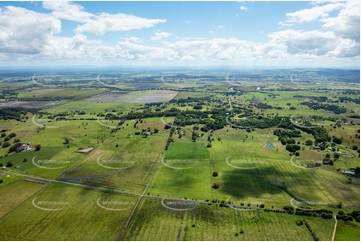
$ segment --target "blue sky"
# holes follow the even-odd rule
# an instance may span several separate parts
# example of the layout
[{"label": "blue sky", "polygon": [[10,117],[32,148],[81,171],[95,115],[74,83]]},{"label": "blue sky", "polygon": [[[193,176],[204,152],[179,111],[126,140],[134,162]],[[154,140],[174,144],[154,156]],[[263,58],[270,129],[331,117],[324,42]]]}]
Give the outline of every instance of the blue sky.
[{"label": "blue sky", "polygon": [[223,65],[241,66],[352,67],[360,65],[360,3],[356,1],[318,1],[314,2],[278,1],[245,1],[210,2],[176,1],[140,2],[118,1],[105,2],[95,1],[84,1],[70,2],[62,1],[38,2],[0,2],[0,57],[0,65],[20,65],[38,66],[45,65],[75,65],[164,66],[200,66]]}]

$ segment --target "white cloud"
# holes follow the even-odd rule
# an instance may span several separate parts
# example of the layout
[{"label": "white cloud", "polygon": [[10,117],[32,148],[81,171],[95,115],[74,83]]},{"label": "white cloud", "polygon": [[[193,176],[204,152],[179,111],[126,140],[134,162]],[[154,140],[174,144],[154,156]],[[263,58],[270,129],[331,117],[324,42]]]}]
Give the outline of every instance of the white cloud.
[{"label": "white cloud", "polygon": [[94,14],[87,12],[83,11],[83,7],[80,5],[75,3],[64,1],[55,2],[51,1],[52,2],[43,2],[43,6],[44,8],[52,10],[52,15],[58,18],[79,22],[84,23],[83,25],[77,27],[75,30],[77,33],[81,33],[86,32],[98,35],[101,35],[108,31],[118,32],[119,31],[126,31],[134,29],[139,29],[148,28],[153,26],[158,23],[167,22],[163,19],[148,19],[131,15],[124,14],[120,13],[116,14],[110,14],[106,13]]},{"label": "white cloud", "polygon": [[334,32],[335,34],[343,37],[344,38],[348,38],[355,41],[359,43],[360,39],[360,3],[357,1],[350,1],[345,4],[344,8],[340,10],[339,14],[335,17],[325,18],[320,21],[325,23],[323,26],[324,29]]},{"label": "white cloud", "polygon": [[77,33],[86,32],[98,35],[101,35],[108,31],[115,31],[113,32],[122,31],[126,31],[134,29],[139,29],[148,28],[153,26],[158,23],[167,22],[163,19],[148,19],[130,15],[120,13],[116,14],[100,13],[100,14],[91,19],[88,20],[84,25],[78,26],[75,30]]},{"label": "white cloud", "polygon": [[218,28],[222,28],[225,27],[221,25],[219,26],[218,27]]},{"label": "white cloud", "polygon": [[240,10],[245,11],[247,11],[249,9],[245,6],[240,6]]},{"label": "white cloud", "polygon": [[183,21],[183,23],[190,24],[191,22],[191,20],[187,20]]},{"label": "white cloud", "polygon": [[212,30],[209,30],[208,33],[213,34],[216,32]]},{"label": "white cloud", "polygon": [[24,53],[31,54],[40,53],[43,46],[47,44],[51,38],[53,34],[61,32],[61,22],[56,18],[47,14],[39,13],[19,7],[7,6],[0,9],[0,52],[7,53]]},{"label": "white cloud", "polygon": [[280,25],[285,26],[290,26],[296,23],[311,22],[316,20],[320,18],[327,17],[330,12],[337,10],[343,7],[345,3],[337,2],[335,3],[330,3],[326,5],[320,6],[315,6],[309,9],[305,9],[291,13],[287,13],[286,16],[288,19],[284,22],[279,22]]},{"label": "white cloud", "polygon": [[172,35],[172,34],[165,32],[163,32],[157,31],[151,39],[154,41],[159,40],[163,38],[166,38]]},{"label": "white cloud", "polygon": [[58,2],[53,1],[43,2],[43,8],[53,10],[52,13],[55,17],[68,20],[79,22],[87,22],[90,18],[94,16],[93,14],[83,11],[83,7],[80,5],[75,3],[64,1],[56,1]]},{"label": "white cloud", "polygon": [[[42,3],[49,9],[54,11],[48,14],[39,13],[22,8],[14,7],[0,7],[0,61],[31,61],[35,60],[52,61],[61,60],[67,63],[77,60],[91,63],[95,60],[100,61],[105,60],[128,63],[132,62],[141,64],[163,62],[201,64],[218,63],[243,64],[247,65],[254,64],[292,64],[296,65],[321,63],[321,65],[338,63],[342,65],[359,63],[359,4],[354,2],[343,3],[337,16],[329,17],[328,10],[316,11],[312,18],[299,11],[291,17],[296,20],[283,23],[291,25],[297,22],[304,22],[316,20],[321,21],[324,29],[309,31],[298,31],[290,29],[269,34],[269,41],[262,43],[249,41],[233,38],[220,38],[206,39],[190,37],[174,42],[164,40],[172,34],[162,31],[155,31],[152,40],[161,40],[160,46],[149,46],[136,37],[128,37],[123,39],[115,45],[106,45],[100,41],[96,41],[82,33],[102,34],[108,31],[127,31],[125,30],[147,28],[166,21],[161,19],[147,19],[125,14],[92,14],[85,12],[81,6],[71,3]],[[57,35],[61,29],[61,23],[59,18],[80,22],[73,37],[62,37]],[[73,16],[77,12],[84,15],[80,20]],[[67,8],[72,10],[65,14]],[[329,2],[321,6],[329,6]],[[211,29],[208,33],[215,33]]]}]

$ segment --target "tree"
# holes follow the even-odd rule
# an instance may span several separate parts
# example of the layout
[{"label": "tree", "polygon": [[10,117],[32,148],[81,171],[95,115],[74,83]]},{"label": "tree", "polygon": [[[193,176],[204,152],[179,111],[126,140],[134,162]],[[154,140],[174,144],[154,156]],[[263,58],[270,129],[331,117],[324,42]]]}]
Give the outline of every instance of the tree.
[{"label": "tree", "polygon": [[39,143],[37,146],[36,144],[35,151],[37,151],[41,150],[41,145]]},{"label": "tree", "polygon": [[25,158],[24,157],[23,162],[27,162],[27,159]]},{"label": "tree", "polygon": [[16,133],[10,133],[9,136],[11,138],[16,137]]},{"label": "tree", "polygon": [[2,146],[2,148],[6,148],[11,146],[10,142],[4,142]]},{"label": "tree", "polygon": [[295,155],[298,156],[301,154],[297,151],[296,153],[295,151]]},{"label": "tree", "polygon": [[217,189],[221,186],[217,183],[213,183],[212,186],[212,188]]},{"label": "tree", "polygon": [[6,165],[6,167],[12,167],[13,165],[14,164],[10,161],[8,161]]},{"label": "tree", "polygon": [[314,145],[313,144],[313,141],[311,140],[306,140],[305,143],[305,145],[310,146]]},{"label": "tree", "polygon": [[158,128],[154,128],[154,133],[158,133],[159,131],[159,129]]}]

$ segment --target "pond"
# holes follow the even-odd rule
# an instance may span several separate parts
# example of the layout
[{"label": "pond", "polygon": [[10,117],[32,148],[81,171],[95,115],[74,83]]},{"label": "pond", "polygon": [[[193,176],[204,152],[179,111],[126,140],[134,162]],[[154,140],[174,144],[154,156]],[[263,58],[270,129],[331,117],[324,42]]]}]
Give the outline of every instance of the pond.
[{"label": "pond", "polygon": [[274,148],[274,147],[271,143],[267,143],[265,146],[265,148]]}]

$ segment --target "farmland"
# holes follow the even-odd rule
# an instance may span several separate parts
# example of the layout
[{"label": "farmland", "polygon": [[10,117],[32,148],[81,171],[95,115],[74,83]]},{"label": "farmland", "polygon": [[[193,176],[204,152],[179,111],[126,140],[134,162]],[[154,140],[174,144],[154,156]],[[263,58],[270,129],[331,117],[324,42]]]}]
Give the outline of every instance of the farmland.
[{"label": "farmland", "polygon": [[106,73],[99,71],[41,73],[24,77],[9,76],[0,80],[0,96],[0,220],[0,237],[4,240],[315,240],[331,240],[337,218],[336,240],[359,240],[360,176],[359,72],[348,70],[348,75],[334,77],[334,70],[300,69],[280,70],[238,71],[192,71],[182,70],[178,72],[156,71],[110,71]]}]

